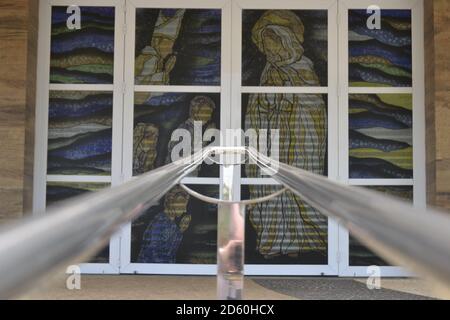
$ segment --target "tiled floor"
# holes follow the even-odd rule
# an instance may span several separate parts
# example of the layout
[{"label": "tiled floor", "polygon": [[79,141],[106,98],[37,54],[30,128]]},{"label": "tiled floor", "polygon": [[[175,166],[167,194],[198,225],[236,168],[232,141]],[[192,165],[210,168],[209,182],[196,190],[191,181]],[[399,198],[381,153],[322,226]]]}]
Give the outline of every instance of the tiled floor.
[{"label": "tiled floor", "polygon": [[353,279],[333,278],[301,278],[277,279],[271,278],[269,279],[255,279],[254,281],[264,287],[275,292],[280,293],[303,300],[415,300],[432,299],[426,291],[416,287],[424,284],[418,283],[413,280],[401,279],[397,279],[398,287],[414,292],[420,294],[415,294],[404,291],[395,290],[383,287],[383,280],[381,280],[381,289],[369,289],[365,282]]},{"label": "tiled floor", "polygon": [[[81,280],[81,290],[66,290],[66,279],[62,277],[54,281],[52,285],[26,296],[30,299],[178,299],[215,299],[216,293],[216,282],[215,277],[181,276],[169,276],[123,275],[119,276],[99,275],[82,275]],[[414,299],[428,299],[433,297],[428,285],[422,281],[415,279],[381,279],[382,290],[368,290],[364,279],[324,278],[291,278],[257,277],[258,278],[246,278],[244,295],[246,299],[258,300],[281,299],[299,299],[304,300],[317,299],[321,300],[326,299],[403,299],[407,300]]]}]

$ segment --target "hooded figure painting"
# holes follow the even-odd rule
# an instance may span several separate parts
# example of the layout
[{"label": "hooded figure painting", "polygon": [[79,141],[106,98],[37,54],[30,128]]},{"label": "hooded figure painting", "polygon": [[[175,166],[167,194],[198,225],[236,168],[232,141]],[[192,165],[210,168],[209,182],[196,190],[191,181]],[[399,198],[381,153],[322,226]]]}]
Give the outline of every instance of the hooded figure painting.
[{"label": "hooded figure painting", "polygon": [[[321,94],[267,93],[248,94],[246,111],[244,115],[245,130],[279,129],[279,146],[272,145],[271,148],[279,147],[279,160],[284,163],[320,174],[326,173],[327,137],[327,107]],[[256,244],[258,253],[267,259],[283,256],[297,257],[306,252],[314,251],[326,256],[327,240],[327,220],[316,210],[291,193],[286,193],[272,201],[256,205],[248,209],[250,222],[256,232],[257,239]],[[260,86],[283,87],[320,86],[319,79],[311,59],[305,55],[304,36],[307,31],[299,16],[290,10],[270,10],[264,12],[254,25],[251,32],[251,39],[258,49],[265,57],[266,63],[260,77]],[[278,186],[249,186],[250,198],[256,198],[275,192]],[[248,163],[245,167],[247,177],[256,178],[261,176],[260,168]]]}]

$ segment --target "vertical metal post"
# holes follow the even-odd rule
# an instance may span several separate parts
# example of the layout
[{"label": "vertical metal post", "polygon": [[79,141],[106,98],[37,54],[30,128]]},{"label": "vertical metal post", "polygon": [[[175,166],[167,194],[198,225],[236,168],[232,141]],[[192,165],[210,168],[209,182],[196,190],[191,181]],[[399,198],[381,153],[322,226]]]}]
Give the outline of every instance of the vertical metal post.
[{"label": "vertical metal post", "polygon": [[[221,300],[238,300],[242,299],[244,276],[244,252],[245,218],[245,205],[241,205],[238,202],[230,204],[220,204],[218,207],[218,220],[217,263],[218,270],[217,281],[217,297]],[[223,166],[223,178],[221,196],[223,200],[235,201],[236,190],[234,189],[240,184],[236,184],[235,165],[229,165],[225,164]]]}]

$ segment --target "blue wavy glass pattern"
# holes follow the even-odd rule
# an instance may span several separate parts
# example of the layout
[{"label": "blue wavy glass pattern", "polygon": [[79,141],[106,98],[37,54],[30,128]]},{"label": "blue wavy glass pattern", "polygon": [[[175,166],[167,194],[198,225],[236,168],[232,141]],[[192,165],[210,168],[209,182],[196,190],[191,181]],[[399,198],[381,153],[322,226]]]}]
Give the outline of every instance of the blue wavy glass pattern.
[{"label": "blue wavy glass pattern", "polygon": [[365,10],[349,10],[349,80],[351,86],[364,86],[371,87],[375,86],[392,87],[412,87],[412,63],[411,46],[412,42],[411,29],[411,10],[381,10],[381,29],[369,29],[367,25],[367,21],[372,14],[368,14]]},{"label": "blue wavy glass pattern", "polygon": [[112,111],[113,97],[112,93],[102,92],[50,91],[49,112],[48,147],[48,174],[91,175],[106,175],[111,173],[112,134]]},{"label": "blue wavy glass pattern", "polygon": [[412,147],[412,96],[408,94],[388,95],[381,95],[351,94],[349,104],[349,142],[350,164],[350,178],[357,179],[409,179],[413,177]]},{"label": "blue wavy glass pattern", "polygon": [[111,7],[80,7],[81,17],[81,29],[77,30],[70,30],[67,26],[67,21],[73,13],[66,13],[67,6],[53,6],[52,11],[51,61],[50,78],[51,83],[90,84],[113,84],[114,58],[114,42],[115,8]]}]

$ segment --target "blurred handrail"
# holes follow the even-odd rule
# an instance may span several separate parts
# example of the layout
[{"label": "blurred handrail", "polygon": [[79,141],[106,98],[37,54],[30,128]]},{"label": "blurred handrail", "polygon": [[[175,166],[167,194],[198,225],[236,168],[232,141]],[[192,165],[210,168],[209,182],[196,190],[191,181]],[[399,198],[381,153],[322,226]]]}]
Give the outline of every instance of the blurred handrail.
[{"label": "blurred handrail", "polygon": [[61,205],[52,207],[43,214],[36,215],[8,226],[2,226],[0,233],[0,299],[6,299],[14,297],[32,288],[41,279],[59,267],[67,266],[71,262],[78,262],[88,258],[108,243],[111,236],[124,224],[134,220],[152,206],[184,177],[194,170],[211,152],[209,148],[201,151],[192,156],[183,159],[154,170],[119,186],[91,194],[80,196],[65,202]]},{"label": "blurred handrail", "polygon": [[203,149],[195,155],[154,170],[120,186],[67,201],[62,205],[50,209],[43,215],[29,218],[14,225],[3,227],[0,231],[0,299],[10,298],[32,287],[40,279],[56,268],[66,265],[71,261],[88,258],[108,242],[110,236],[124,224],[134,220],[155,203],[184,177],[191,172],[204,160],[212,154],[246,154],[262,169],[285,187],[329,217],[336,219],[343,225],[360,241],[392,264],[403,266],[432,280],[443,296],[450,297],[450,214],[436,210],[415,207],[406,202],[365,189],[347,186],[318,175],[276,161],[265,156],[250,148],[226,148],[216,147]]},{"label": "blurred handrail", "polygon": [[247,148],[248,156],[255,161],[259,167],[263,168],[277,181],[328,217],[336,219],[339,223],[347,228],[354,237],[393,265],[402,266],[431,281],[438,290],[440,295],[450,298],[450,213],[430,208],[414,206],[410,203],[396,198],[362,188],[348,186],[331,180],[325,177],[275,161],[259,153],[255,149]]}]

